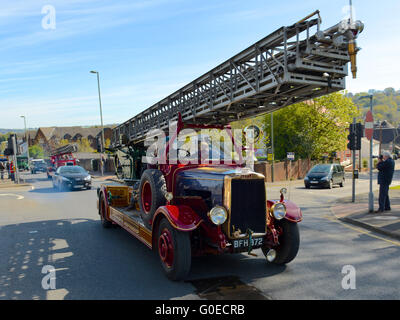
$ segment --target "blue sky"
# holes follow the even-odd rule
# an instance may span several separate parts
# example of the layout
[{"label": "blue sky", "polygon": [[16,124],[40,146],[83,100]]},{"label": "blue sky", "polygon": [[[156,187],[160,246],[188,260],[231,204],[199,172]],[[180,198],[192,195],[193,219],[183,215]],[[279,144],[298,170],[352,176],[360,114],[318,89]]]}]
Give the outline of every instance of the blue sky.
[{"label": "blue sky", "polygon": [[[332,26],[343,18],[342,8],[348,4],[347,0],[326,1],[322,0],[285,1],[249,0],[143,0],[121,1],[85,0],[7,0],[0,0],[0,128],[23,128],[23,120],[20,115],[27,116],[28,127],[50,126],[95,125],[100,123],[96,76],[88,72],[97,69],[100,74],[104,123],[120,123],[140,112],[281,26],[290,25],[318,8],[321,12],[324,28]],[[389,87],[400,89],[399,60],[400,0],[367,1],[353,0],[357,20],[361,19],[366,26],[358,41],[360,47],[358,80],[347,78],[347,89],[352,92]],[[56,11],[56,29],[42,29],[42,9],[44,5],[52,5]]]}]

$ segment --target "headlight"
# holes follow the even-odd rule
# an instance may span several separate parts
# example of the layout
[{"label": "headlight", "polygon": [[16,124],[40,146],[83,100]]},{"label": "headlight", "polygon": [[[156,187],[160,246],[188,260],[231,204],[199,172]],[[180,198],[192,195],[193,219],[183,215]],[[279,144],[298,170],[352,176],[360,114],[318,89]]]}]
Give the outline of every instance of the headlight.
[{"label": "headlight", "polygon": [[271,207],[271,211],[276,220],[280,220],[284,218],[286,214],[286,208],[284,204],[282,203],[276,203]]},{"label": "headlight", "polygon": [[83,179],[86,181],[90,181],[91,180],[91,176],[89,175]]},{"label": "headlight", "polygon": [[309,180],[309,177],[307,176],[303,179],[305,180]]},{"label": "headlight", "polygon": [[329,180],[329,176],[327,176],[320,179],[323,180],[328,181]]},{"label": "headlight", "polygon": [[227,217],[227,212],[225,208],[220,206],[214,206],[216,207],[212,208],[208,214],[209,217],[212,222],[216,225],[220,225],[224,223],[226,221]]},{"label": "headlight", "polygon": [[62,177],[62,180],[66,182],[70,182],[70,180],[68,178],[64,177]]}]

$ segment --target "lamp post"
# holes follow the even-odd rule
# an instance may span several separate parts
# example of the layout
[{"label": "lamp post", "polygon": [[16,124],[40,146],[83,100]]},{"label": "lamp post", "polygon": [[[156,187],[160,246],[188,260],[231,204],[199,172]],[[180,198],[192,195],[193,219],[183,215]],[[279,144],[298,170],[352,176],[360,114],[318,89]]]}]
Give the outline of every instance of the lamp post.
[{"label": "lamp post", "polygon": [[[373,144],[373,134],[370,140],[370,148],[369,167],[370,180],[369,191],[369,198],[368,196],[369,202],[368,200],[369,206],[369,212],[373,212],[374,210],[374,205],[373,201],[374,201],[373,197],[372,184],[372,169],[373,171],[372,164]],[[360,99],[369,98],[370,100],[370,109],[372,115],[373,103],[373,95],[367,95],[359,98]]]},{"label": "lamp post", "polygon": [[99,72],[93,70],[89,72],[97,75],[98,90],[99,100],[100,111],[101,125],[102,140],[101,157],[101,169],[102,177],[104,174],[104,170],[102,161],[103,157],[103,151],[105,146],[104,131],[103,121],[102,112],[101,96],[100,89]]},{"label": "lamp post", "polygon": [[25,137],[27,144],[27,152],[28,164],[29,162],[29,157],[30,159],[29,150],[29,143],[27,135],[26,119],[26,117],[24,116],[19,116],[24,119],[25,136]]}]

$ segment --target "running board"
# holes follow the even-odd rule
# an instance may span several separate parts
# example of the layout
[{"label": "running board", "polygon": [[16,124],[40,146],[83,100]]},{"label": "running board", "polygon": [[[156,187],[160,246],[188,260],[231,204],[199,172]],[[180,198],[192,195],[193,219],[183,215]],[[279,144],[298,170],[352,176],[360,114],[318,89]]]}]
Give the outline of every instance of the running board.
[{"label": "running board", "polygon": [[151,230],[147,229],[144,224],[139,212],[137,211],[129,211],[124,208],[120,208],[110,207],[110,219],[117,224],[123,228],[142,242],[152,250],[152,234]]}]

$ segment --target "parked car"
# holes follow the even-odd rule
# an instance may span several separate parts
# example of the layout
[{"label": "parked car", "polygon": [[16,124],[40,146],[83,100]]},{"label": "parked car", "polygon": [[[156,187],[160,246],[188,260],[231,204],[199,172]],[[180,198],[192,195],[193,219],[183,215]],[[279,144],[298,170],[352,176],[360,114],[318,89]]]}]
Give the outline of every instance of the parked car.
[{"label": "parked car", "polygon": [[30,169],[32,174],[36,174],[38,172],[47,172],[47,166],[46,162],[42,159],[33,159],[32,161],[31,159]]},{"label": "parked car", "polygon": [[304,179],[304,183],[306,188],[310,188],[312,186],[324,187],[331,188],[335,185],[340,185],[338,186],[343,187],[345,181],[345,177],[344,170],[342,166],[338,164],[317,164],[309,171]]},{"label": "parked car", "polygon": [[76,188],[81,188],[91,189],[91,177],[89,173],[83,168],[79,166],[60,166],[55,172],[52,178],[53,188],[61,191],[66,189],[73,190]]}]

